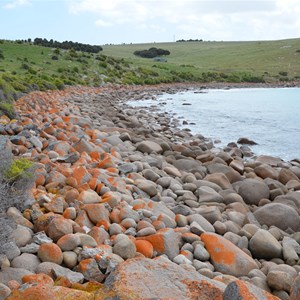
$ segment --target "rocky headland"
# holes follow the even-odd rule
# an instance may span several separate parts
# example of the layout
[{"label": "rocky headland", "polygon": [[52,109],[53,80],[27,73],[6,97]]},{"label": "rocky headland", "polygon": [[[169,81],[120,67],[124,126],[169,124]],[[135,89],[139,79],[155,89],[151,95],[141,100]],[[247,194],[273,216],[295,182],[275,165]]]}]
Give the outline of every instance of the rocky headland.
[{"label": "rocky headland", "polygon": [[11,206],[6,212],[17,224],[11,235],[11,240],[0,255],[0,299],[243,299],[300,299],[300,160],[286,161],[268,156],[250,157],[251,149],[231,142],[225,149],[215,148],[212,142],[201,135],[191,135],[188,131],[179,129],[179,123],[166,113],[144,108],[135,109],[127,105],[125,101],[151,98],[162,92],[173,93],[181,89],[194,89],[195,86],[166,86],[148,87],[107,86],[99,88],[72,88],[62,91],[34,92],[16,101],[17,120],[2,119],[0,129],[5,146],[15,155],[29,158],[35,165],[35,178],[26,209],[21,211]]}]

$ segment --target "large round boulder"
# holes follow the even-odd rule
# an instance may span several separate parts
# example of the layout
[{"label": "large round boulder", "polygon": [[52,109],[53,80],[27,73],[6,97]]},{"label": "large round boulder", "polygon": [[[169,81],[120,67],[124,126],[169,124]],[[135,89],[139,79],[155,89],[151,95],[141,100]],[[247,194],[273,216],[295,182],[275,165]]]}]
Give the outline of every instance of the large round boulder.
[{"label": "large round boulder", "polygon": [[253,179],[245,179],[238,187],[238,192],[242,197],[244,200],[246,204],[253,205],[258,205],[259,201],[264,198],[269,198],[269,194],[270,194],[267,184],[261,181]]},{"label": "large round boulder", "polygon": [[253,256],[254,257],[260,259],[266,259],[281,258],[282,256],[282,247],[281,245],[270,232],[267,231],[259,228],[250,240],[249,244],[249,248]]},{"label": "large round boulder", "polygon": [[254,213],[254,215],[260,224],[263,225],[271,226],[273,225],[283,230],[290,228],[295,231],[298,231],[300,227],[300,221],[299,216],[296,210],[290,206],[284,204],[278,203],[271,203],[263,206],[257,209]]}]

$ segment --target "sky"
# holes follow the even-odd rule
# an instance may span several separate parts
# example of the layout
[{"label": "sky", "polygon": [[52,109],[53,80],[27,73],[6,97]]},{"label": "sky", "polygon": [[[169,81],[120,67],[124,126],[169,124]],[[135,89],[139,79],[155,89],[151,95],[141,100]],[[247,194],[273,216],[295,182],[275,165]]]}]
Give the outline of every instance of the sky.
[{"label": "sky", "polygon": [[182,39],[202,39],[206,41],[233,41],[274,40],[292,38],[300,38],[300,0],[163,0],[29,0],[0,0],[0,39],[14,40],[18,39],[39,38],[53,39],[61,42],[66,40],[97,45],[131,43],[171,42]]}]

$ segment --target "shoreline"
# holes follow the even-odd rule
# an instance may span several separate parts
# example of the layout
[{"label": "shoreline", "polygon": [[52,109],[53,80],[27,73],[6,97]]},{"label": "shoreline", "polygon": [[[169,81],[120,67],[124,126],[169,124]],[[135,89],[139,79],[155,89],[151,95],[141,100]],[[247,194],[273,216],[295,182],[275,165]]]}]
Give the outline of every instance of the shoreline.
[{"label": "shoreline", "polygon": [[14,154],[32,160],[37,166],[31,204],[24,210],[9,208],[8,213],[19,226],[13,230],[14,241],[1,258],[0,280],[6,289],[8,300],[25,299],[31,295],[42,298],[46,291],[54,299],[62,295],[94,299],[102,295],[124,299],[130,294],[135,299],[193,299],[200,297],[237,299],[249,295],[261,295],[260,299],[277,299],[277,295],[288,296],[299,292],[300,272],[299,242],[300,222],[300,161],[285,162],[275,157],[261,156],[248,163],[243,157],[247,150],[232,145],[226,150],[217,151],[202,135],[193,135],[178,128],[168,115],[129,108],[126,100],[148,98],[165,91],[175,92],[175,88],[168,86],[145,89],[139,87],[107,86],[100,88],[73,88],[64,91],[34,92],[20,99],[16,104],[20,117],[16,122],[8,120],[2,129]]}]

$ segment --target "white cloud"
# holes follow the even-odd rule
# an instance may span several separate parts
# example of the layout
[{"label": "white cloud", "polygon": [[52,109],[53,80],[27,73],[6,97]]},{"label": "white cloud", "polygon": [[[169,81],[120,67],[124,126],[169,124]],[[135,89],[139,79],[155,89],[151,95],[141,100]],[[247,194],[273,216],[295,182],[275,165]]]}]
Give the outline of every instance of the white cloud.
[{"label": "white cloud", "polygon": [[94,23],[98,26],[108,26],[131,25],[137,27],[143,25],[140,29],[149,29],[155,25],[158,28],[169,27],[173,26],[173,30],[177,37],[202,38],[208,40],[233,40],[276,39],[288,37],[300,37],[300,31],[299,17],[300,9],[300,0],[159,0],[111,0],[107,1],[101,0],[69,0],[69,11],[71,14],[90,13],[99,19]]},{"label": "white cloud", "polygon": [[113,24],[109,22],[105,21],[101,19],[99,19],[95,21],[95,25],[98,27],[111,27]]},{"label": "white cloud", "polygon": [[25,6],[31,3],[30,2],[29,0],[14,0],[16,1],[11,1],[4,5],[3,7],[7,9],[13,9],[19,7]]}]

